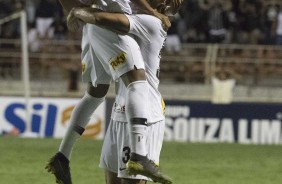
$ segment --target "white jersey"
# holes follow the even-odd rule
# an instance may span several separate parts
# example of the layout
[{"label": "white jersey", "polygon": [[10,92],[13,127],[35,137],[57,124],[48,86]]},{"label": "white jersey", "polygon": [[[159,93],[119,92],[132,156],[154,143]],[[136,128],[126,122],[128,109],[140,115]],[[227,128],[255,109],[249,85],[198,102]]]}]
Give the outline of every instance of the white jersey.
[{"label": "white jersey", "polygon": [[[141,14],[136,15],[127,15],[130,23],[130,33],[134,35],[136,40],[140,47],[141,51],[145,64],[146,78],[149,84],[149,95],[147,123],[152,123],[164,120],[164,106],[161,94],[158,90],[159,83],[158,74],[159,76],[160,56],[160,52],[163,46],[166,36],[166,32],[163,30],[161,22],[158,18],[149,15]],[[126,89],[125,85],[121,82],[119,82],[117,91],[118,91],[112,113],[112,119],[116,121],[127,122],[125,114],[125,101]]]},{"label": "white jersey", "polygon": [[129,0],[97,0],[95,3],[96,7],[99,9],[103,10],[107,12],[111,12],[122,13],[132,14],[131,5],[130,7],[131,1]]}]

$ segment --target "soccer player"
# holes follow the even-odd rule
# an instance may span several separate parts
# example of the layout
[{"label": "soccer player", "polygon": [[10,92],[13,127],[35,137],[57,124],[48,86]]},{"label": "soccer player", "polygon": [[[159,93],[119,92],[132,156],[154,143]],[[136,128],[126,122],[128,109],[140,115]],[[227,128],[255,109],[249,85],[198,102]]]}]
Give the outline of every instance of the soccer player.
[{"label": "soccer player", "polygon": [[[145,67],[139,47],[136,42],[131,36],[123,35],[119,35],[113,32],[105,30],[93,25],[87,24],[84,26],[82,46],[82,60],[89,60],[90,56],[93,63],[87,63],[92,65],[94,74],[83,79],[90,81],[87,91],[84,96],[76,106],[72,114],[71,120],[71,124],[60,146],[58,153],[52,157],[46,167],[51,172],[55,174],[57,182],[66,183],[71,183],[69,167],[69,162],[72,148],[75,142],[82,134],[91,114],[104,100],[112,78],[115,80],[121,78],[126,87],[126,116],[129,123],[129,131],[132,153],[131,158],[133,162],[141,164],[145,168],[141,171],[149,175],[159,175],[159,171],[155,169],[155,165],[148,160],[147,155],[146,145],[147,127],[147,108],[146,104],[148,96],[148,83],[145,77]],[[114,1],[108,0],[101,0],[97,2],[97,7],[102,10],[114,12],[131,13],[131,9],[127,0]],[[170,26],[167,18],[153,9],[143,0],[133,0],[146,12],[154,15],[160,18],[166,28]],[[82,6],[76,1],[59,0],[67,11],[75,5]],[[86,70],[85,73],[90,72]]]},{"label": "soccer player", "polygon": [[[139,45],[146,65],[146,78],[149,83],[149,102],[148,111],[149,113],[147,121],[148,125],[148,134],[146,146],[147,146],[148,156],[152,162],[157,163],[159,162],[159,157],[162,145],[165,124],[163,111],[164,107],[161,95],[158,90],[159,81],[158,76],[160,60],[160,50],[162,49],[166,34],[162,27],[160,20],[152,16],[142,14],[132,15],[126,15],[118,13],[113,13],[99,12],[92,8],[73,8],[68,17],[68,21],[76,17],[87,23],[95,24],[120,33],[123,34],[134,34]],[[129,175],[127,172],[135,174],[135,169],[140,169],[136,165],[129,160],[131,151],[129,140],[128,129],[125,112],[125,99],[126,87],[120,80],[117,84],[117,95],[112,112],[112,120],[109,126],[105,137],[100,160],[100,167],[105,169],[106,180],[107,184],[133,184],[144,184],[149,178],[140,175],[134,176]],[[172,6],[173,1],[164,6],[159,6],[160,2],[156,1],[151,1],[151,5],[154,7],[154,2],[156,3],[161,10],[168,14],[174,14],[179,8],[181,3],[176,7]],[[161,176],[160,178],[165,177],[166,180],[155,179],[162,183],[171,183],[171,180],[165,176]],[[133,164],[132,170],[127,170],[126,163]],[[151,176],[153,179],[159,176]],[[157,165],[155,169],[159,169]]]}]

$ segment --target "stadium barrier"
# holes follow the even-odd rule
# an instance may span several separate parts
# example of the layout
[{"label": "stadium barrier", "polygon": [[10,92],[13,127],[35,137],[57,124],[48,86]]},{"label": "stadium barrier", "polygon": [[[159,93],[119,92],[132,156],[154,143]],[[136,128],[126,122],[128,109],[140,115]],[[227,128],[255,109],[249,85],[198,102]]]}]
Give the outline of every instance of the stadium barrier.
[{"label": "stadium barrier", "polygon": [[[205,101],[168,100],[166,100],[166,118],[165,141],[170,141],[200,143],[229,143],[252,144],[282,144],[282,103],[245,103],[215,104]],[[64,134],[69,124],[69,120],[72,109],[79,99],[77,98],[31,98],[30,101],[32,107],[30,116],[31,122],[31,128],[32,132],[36,133],[41,137],[48,137],[61,138]],[[25,120],[24,115],[26,106],[23,97],[0,97],[0,128],[3,130],[15,127],[24,133],[28,124]],[[94,139],[102,139],[104,135],[107,125],[110,121],[110,117],[113,99],[108,98],[106,103],[102,104],[92,117],[84,135],[86,137]]]}]

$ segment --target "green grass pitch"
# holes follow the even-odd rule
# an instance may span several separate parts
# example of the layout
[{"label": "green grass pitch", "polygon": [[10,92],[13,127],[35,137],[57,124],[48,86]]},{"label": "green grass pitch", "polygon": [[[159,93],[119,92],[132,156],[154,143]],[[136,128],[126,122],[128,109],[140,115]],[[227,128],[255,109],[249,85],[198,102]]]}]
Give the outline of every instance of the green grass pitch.
[{"label": "green grass pitch", "polygon": [[[165,142],[161,156],[161,166],[162,170],[172,177],[175,184],[282,184],[282,146],[261,146],[230,144],[199,144],[183,143]],[[60,143],[60,139],[27,139],[4,137],[0,137],[0,184],[55,184],[54,176],[46,172],[44,168],[47,161],[57,150]],[[71,170],[74,184],[104,184],[104,180],[103,171],[97,167],[98,165],[102,141],[84,140],[83,139],[78,141],[72,155]]]}]

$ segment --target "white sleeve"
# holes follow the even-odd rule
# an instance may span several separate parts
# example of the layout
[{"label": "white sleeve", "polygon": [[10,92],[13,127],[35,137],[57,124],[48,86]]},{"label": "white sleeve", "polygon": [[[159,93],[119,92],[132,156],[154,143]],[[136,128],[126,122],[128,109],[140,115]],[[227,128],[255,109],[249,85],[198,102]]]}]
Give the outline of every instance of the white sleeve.
[{"label": "white sleeve", "polygon": [[132,15],[125,14],[126,18],[127,17],[129,21],[129,33],[134,34],[133,31],[134,33],[133,29],[134,25],[134,22],[132,18],[131,17]]}]

